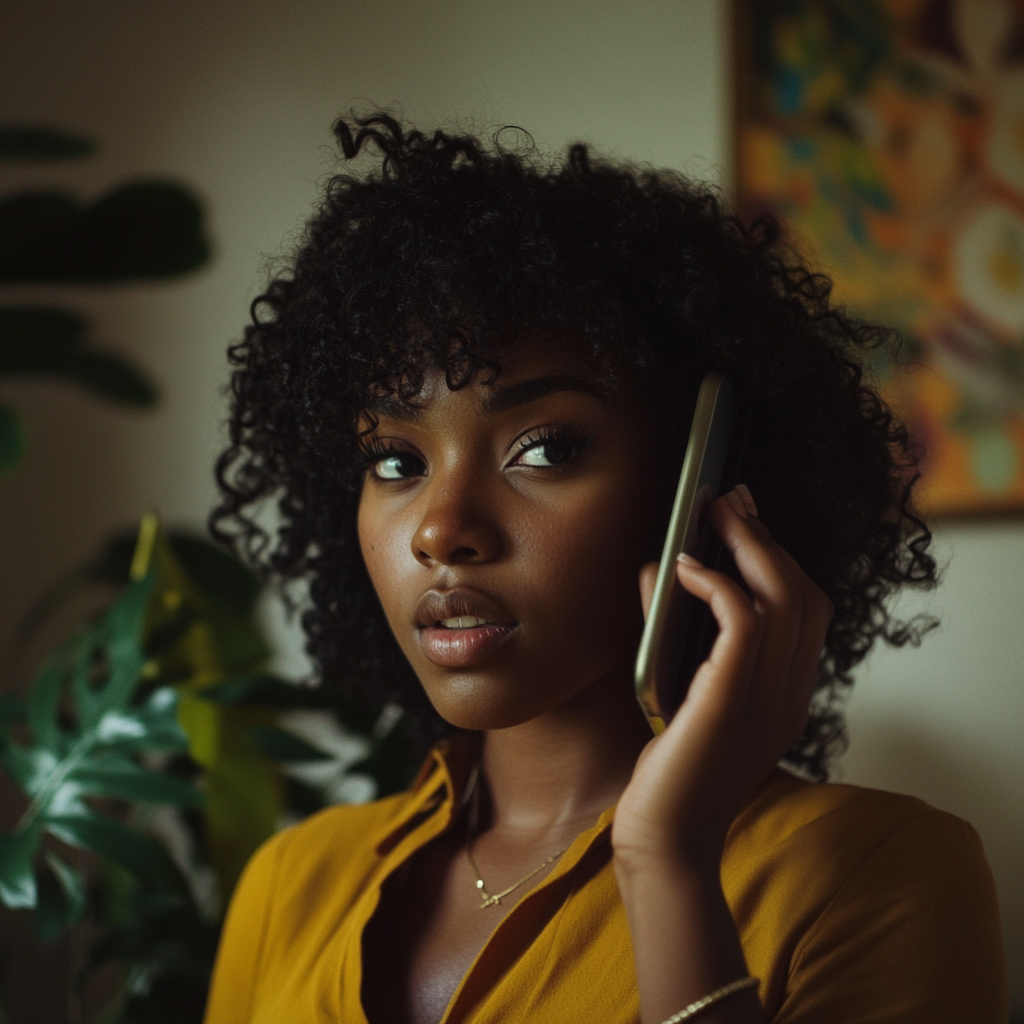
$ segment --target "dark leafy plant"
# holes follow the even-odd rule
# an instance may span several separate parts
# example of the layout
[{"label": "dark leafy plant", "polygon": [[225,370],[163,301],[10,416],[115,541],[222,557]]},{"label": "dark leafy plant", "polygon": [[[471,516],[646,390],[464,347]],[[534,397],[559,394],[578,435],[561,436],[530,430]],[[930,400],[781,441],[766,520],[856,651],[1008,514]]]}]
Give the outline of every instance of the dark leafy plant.
[{"label": "dark leafy plant", "polygon": [[87,915],[102,931],[89,957],[93,969],[112,960],[122,966],[123,988],[103,1016],[104,1024],[186,1024],[202,1015],[223,908],[239,873],[254,849],[283,822],[300,818],[343,796],[345,781],[363,780],[363,796],[382,795],[406,787],[416,766],[402,718],[382,703],[346,703],[275,677],[264,669],[270,653],[254,617],[261,585],[244,565],[201,538],[179,532],[165,539],[153,516],[146,516],[137,538],[125,535],[112,539],[96,559],[63,583],[36,609],[28,629],[76,585],[120,582],[124,588],[107,611],[46,661],[24,700],[0,699],[0,765],[24,792],[28,804],[15,831],[0,837],[0,900],[12,908],[32,908],[40,940],[50,941]]},{"label": "dark leafy plant", "polygon": [[[138,876],[157,882],[174,880],[167,856],[156,843],[89,804],[88,797],[153,802],[199,807],[204,795],[191,784],[140,765],[137,754],[185,750],[188,742],[176,719],[178,695],[171,687],[158,687],[142,699],[133,700],[146,658],[141,642],[141,626],[153,580],[148,576],[132,585],[97,625],[81,634],[44,667],[24,705],[7,696],[3,705],[4,727],[0,739],[0,764],[30,800],[14,832],[0,837],[0,899],[11,908],[38,907],[43,915],[43,935],[49,937],[79,917],[84,907],[84,884],[77,871],[55,852],[43,850],[43,838],[48,835],[69,847],[89,849]],[[15,734],[19,724],[26,723],[32,742],[20,743]]]},{"label": "dark leafy plant", "polygon": [[[208,261],[210,248],[204,232],[202,207],[194,195],[177,184],[159,181],[136,181],[118,187],[86,206],[66,192],[31,191],[0,198],[0,283],[101,283],[160,278],[188,273]],[[153,405],[157,390],[137,368],[121,357],[94,347],[89,343],[89,323],[81,314],[61,308],[31,305],[0,306],[0,376],[47,376],[69,381],[106,400],[141,407]],[[55,130],[26,126],[0,128],[0,161],[44,161],[85,157],[96,149],[92,141]],[[0,475],[10,471],[23,458],[26,443],[23,427],[14,411],[0,403]]]}]

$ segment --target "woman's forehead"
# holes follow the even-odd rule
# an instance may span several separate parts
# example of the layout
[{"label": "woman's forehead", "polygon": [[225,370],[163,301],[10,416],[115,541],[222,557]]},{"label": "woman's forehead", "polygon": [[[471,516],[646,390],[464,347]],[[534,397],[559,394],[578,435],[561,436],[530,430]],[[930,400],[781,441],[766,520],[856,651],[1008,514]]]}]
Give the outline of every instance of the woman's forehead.
[{"label": "woman's forehead", "polygon": [[588,351],[585,342],[577,335],[564,330],[546,329],[527,332],[497,352],[495,361],[500,367],[500,376],[503,384],[543,375],[562,373],[574,373],[581,376],[591,375],[588,366]]}]

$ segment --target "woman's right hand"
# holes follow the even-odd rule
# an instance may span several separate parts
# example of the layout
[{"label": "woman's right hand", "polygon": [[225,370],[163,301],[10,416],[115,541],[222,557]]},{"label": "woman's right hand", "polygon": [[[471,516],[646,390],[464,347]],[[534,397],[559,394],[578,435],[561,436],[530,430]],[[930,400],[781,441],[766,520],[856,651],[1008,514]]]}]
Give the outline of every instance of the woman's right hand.
[{"label": "woman's right hand", "polygon": [[[735,560],[750,595],[731,578],[685,557],[677,563],[678,580],[691,594],[709,604],[720,631],[707,660],[697,670],[686,697],[666,731],[648,744],[617,807],[613,839],[617,858],[649,855],[718,860],[729,826],[745,800],[799,736],[805,726],[823,644],[833,611],[830,600],[772,537],[758,517],[750,492],[743,485],[716,501],[711,512],[713,526]],[[653,563],[642,571],[641,584],[645,615],[649,609],[657,566]]]},{"label": "woman's right hand", "polygon": [[[757,517],[752,498],[743,487],[718,500],[712,507],[712,524],[734,558],[750,595],[730,577],[685,558],[676,566],[680,583],[693,595],[709,604],[720,630],[708,659],[698,668],[685,699],[666,730],[648,743],[616,808],[612,832],[615,868],[632,935],[643,1021],[654,1023],[748,973],[739,939],[719,881],[720,864],[727,831],[745,801],[801,733],[806,722],[822,647],[833,610],[828,598],[773,539]],[[746,989],[701,1012],[701,1021],[733,1024],[762,1020],[755,990]],[[649,610],[657,568],[653,563],[640,573],[645,614]]]}]

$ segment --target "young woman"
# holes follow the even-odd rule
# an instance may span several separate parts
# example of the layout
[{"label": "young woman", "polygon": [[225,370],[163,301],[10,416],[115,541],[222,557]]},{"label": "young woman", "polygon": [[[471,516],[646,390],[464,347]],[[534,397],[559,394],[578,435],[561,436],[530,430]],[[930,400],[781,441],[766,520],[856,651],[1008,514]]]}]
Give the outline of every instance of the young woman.
[{"label": "young woman", "polygon": [[[829,284],[782,249],[771,224],[747,230],[724,212],[714,192],[671,174],[594,161],[582,145],[550,165],[527,148],[407,130],[382,113],[335,126],[346,159],[379,155],[378,166],[334,178],[287,275],[272,281],[234,358],[232,446],[219,465],[225,498],[214,520],[273,574],[311,581],[312,608],[303,620],[325,681],[391,696],[434,747],[411,791],[364,806],[332,808],[275,837],[255,855],[231,903],[208,1009],[207,1024],[538,1022],[985,1022],[1006,1019],[1005,984],[993,886],[978,839],[968,824],[907,797],[823,783],[844,736],[837,700],[876,637],[904,644],[916,631],[890,618],[885,602],[900,585],[934,585],[929,533],[909,509],[914,463],[905,434],[861,376],[864,354],[890,338],[829,306]],[[670,727],[654,740],[633,696],[632,670],[699,381],[709,368],[728,374],[753,421],[750,479],[714,504],[712,520],[746,585],[688,560],[677,566],[680,584],[711,607],[721,632]],[[276,499],[282,525],[267,538],[252,513]]]}]

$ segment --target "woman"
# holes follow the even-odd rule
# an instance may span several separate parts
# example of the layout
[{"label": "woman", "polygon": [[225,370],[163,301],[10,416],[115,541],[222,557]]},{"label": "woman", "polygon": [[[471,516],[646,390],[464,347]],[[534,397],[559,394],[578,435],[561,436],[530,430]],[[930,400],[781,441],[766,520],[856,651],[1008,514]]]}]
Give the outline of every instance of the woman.
[{"label": "woman", "polygon": [[[876,637],[903,644],[917,635],[885,610],[898,586],[935,584],[928,532],[910,510],[913,460],[905,434],[861,376],[863,355],[890,339],[828,305],[829,284],[788,255],[767,223],[749,232],[722,211],[716,195],[675,175],[595,162],[581,145],[549,167],[531,152],[438,132],[428,138],[379,113],[335,126],[347,160],[376,151],[380,167],[334,178],[288,273],[258,299],[245,341],[234,350],[232,445],[219,464],[225,498],[214,521],[276,575],[310,580],[312,608],[303,620],[325,681],[389,693],[434,748],[410,792],[365,806],[333,808],[274,838],[255,855],[231,903],[206,1021],[508,1022],[994,1021],[1005,1015],[1005,987],[993,887],[977,837],[967,824],[907,797],[820,783],[844,738],[836,700]],[[721,632],[670,727],[655,740],[632,695],[632,667],[699,381],[709,368],[729,375],[753,422],[750,480],[716,502],[711,519],[746,584],[687,560],[677,566],[680,584],[711,607]],[[271,543],[252,515],[267,498],[276,499],[282,523]]]}]

